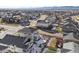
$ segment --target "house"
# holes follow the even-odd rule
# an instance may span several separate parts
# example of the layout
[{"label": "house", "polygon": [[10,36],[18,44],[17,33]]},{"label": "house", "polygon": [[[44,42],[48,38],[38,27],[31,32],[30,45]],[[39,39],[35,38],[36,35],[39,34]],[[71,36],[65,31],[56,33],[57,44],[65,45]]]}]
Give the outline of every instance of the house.
[{"label": "house", "polygon": [[35,31],[37,30],[33,28],[28,28],[26,27],[22,29],[17,32],[20,36],[25,36],[26,38],[26,36],[31,34]]},{"label": "house", "polygon": [[0,43],[8,45],[15,45],[17,47],[24,49],[25,47],[23,43],[26,38],[27,37],[23,37],[11,35],[7,34],[4,38],[0,40]]},{"label": "house", "polygon": [[43,20],[38,20],[37,23],[37,27],[40,28],[45,29],[43,28],[47,29],[51,29],[52,27],[52,23],[50,22],[46,22]]}]

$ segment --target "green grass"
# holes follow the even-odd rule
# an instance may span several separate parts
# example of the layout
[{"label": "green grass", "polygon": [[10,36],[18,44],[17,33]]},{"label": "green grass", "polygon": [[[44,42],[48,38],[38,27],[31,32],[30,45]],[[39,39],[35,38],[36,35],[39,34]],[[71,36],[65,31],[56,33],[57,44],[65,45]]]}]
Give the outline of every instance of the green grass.
[{"label": "green grass", "polygon": [[51,50],[49,49],[45,52],[48,53],[56,53],[56,50]]},{"label": "green grass", "polygon": [[48,53],[56,53],[57,49],[55,48],[50,48],[52,47],[48,48],[49,49],[45,52]]}]

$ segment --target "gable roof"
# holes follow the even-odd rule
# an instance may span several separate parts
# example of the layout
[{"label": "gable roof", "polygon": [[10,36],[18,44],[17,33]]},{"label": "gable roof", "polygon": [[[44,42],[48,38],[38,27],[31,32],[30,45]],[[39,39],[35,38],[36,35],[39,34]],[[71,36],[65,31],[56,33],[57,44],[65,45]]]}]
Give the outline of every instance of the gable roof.
[{"label": "gable roof", "polygon": [[25,37],[15,36],[7,34],[4,38],[0,40],[0,44],[1,43],[9,45],[15,45],[20,48],[25,48],[23,43],[25,39]]},{"label": "gable roof", "polygon": [[37,29],[32,28],[24,28],[18,31],[18,32],[23,33],[30,34],[28,33],[32,33]]}]

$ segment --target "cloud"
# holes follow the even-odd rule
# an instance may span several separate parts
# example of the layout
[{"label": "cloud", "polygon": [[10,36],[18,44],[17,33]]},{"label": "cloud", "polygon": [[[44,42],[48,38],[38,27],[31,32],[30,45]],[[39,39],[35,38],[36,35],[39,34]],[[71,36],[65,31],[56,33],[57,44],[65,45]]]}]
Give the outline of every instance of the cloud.
[{"label": "cloud", "polygon": [[79,0],[0,0],[0,8],[24,8],[35,7],[39,7],[52,6],[79,6]]}]

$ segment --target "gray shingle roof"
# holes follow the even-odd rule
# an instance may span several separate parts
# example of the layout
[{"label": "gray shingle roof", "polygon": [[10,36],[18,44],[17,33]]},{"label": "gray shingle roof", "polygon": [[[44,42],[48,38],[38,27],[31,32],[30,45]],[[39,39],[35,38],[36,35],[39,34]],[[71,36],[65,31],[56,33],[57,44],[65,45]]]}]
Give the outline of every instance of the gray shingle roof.
[{"label": "gray shingle roof", "polygon": [[25,39],[25,37],[16,36],[10,35],[7,34],[4,38],[0,40],[0,44],[1,43],[9,45],[15,45],[20,48],[25,48],[23,43]]}]

